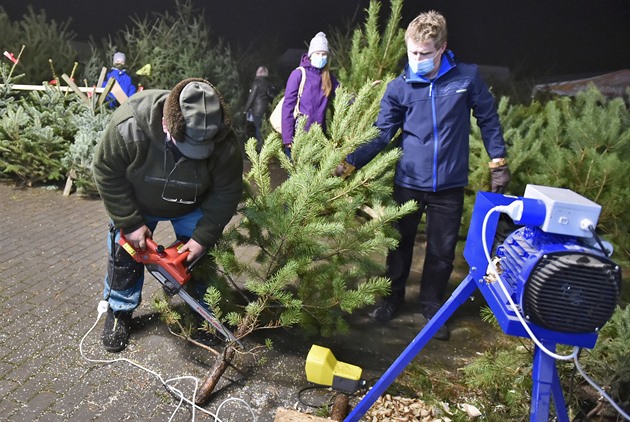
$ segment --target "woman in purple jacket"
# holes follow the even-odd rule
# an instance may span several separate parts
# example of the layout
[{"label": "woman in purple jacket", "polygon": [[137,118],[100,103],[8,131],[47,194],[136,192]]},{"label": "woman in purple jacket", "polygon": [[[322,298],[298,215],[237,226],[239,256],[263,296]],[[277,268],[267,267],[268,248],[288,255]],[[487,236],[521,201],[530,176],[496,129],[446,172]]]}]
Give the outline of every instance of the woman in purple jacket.
[{"label": "woman in purple jacket", "polygon": [[[308,53],[303,55],[299,67],[293,70],[287,81],[284,102],[282,110],[282,138],[286,153],[289,157],[295,132],[295,126],[297,118],[294,111],[307,117],[305,129],[308,130],[312,124],[317,123],[326,131],[326,124],[325,120],[327,107],[339,83],[329,69],[328,58],[329,51],[327,38],[323,32],[319,32],[310,42]],[[298,95],[303,73],[300,67],[304,68],[305,81],[301,96]]]}]

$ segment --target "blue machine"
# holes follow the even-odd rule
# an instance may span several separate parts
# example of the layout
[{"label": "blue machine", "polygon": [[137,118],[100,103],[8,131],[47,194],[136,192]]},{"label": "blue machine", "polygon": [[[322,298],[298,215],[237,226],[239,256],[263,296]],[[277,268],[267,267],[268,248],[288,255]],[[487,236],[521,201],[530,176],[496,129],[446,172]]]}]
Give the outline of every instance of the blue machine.
[{"label": "blue machine", "polygon": [[[584,348],[594,348],[598,331],[612,316],[620,296],[621,268],[609,259],[612,247],[595,236],[595,228],[601,209],[599,205],[567,189],[528,185],[523,198],[483,192],[477,195],[464,252],[471,271],[447,301],[348,416],[345,422],[357,422],[420,351],[446,321],[478,288],[506,334],[532,339],[535,344],[532,378],[533,385],[530,421],[547,422],[552,398],[559,422],[569,420],[555,363],[556,359],[572,359],[576,355],[559,356],[555,354],[556,345],[561,344]],[[491,254],[500,213],[507,214],[518,227]]]}]

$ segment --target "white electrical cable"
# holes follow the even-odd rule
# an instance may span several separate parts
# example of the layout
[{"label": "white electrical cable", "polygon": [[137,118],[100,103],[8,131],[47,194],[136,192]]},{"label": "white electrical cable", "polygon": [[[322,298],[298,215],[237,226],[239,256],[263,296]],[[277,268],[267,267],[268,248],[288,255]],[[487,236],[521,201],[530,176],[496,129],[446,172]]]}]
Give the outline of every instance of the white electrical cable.
[{"label": "white electrical cable", "polygon": [[630,421],[630,416],[628,413],[624,412],[622,408],[598,385],[586,374],[580,364],[579,364],[577,356],[575,357],[574,363],[578,371],[583,378],[598,392],[615,408],[623,418]]},{"label": "white electrical cable", "polygon": [[486,237],[487,225],[490,215],[494,212],[501,211],[505,211],[506,207],[500,206],[496,206],[487,212],[484,219],[482,229],[482,242],[485,256],[489,264],[491,271],[496,278],[498,283],[520,322],[532,340],[544,353],[553,358],[559,360],[573,360],[580,375],[608,401],[619,413],[623,417],[627,420],[630,420],[630,416],[621,409],[606,392],[593,381],[583,370],[578,361],[579,347],[574,347],[573,352],[569,355],[559,355],[547,349],[535,336],[518,310],[517,306],[512,299],[495,267],[492,263],[488,248]]},{"label": "white electrical cable", "polygon": [[235,401],[244,403],[245,405],[250,411],[255,422],[256,418],[254,413],[249,404],[242,399],[233,397],[225,400],[221,403],[217,409],[215,418],[215,422],[219,421],[218,420],[218,414],[220,413],[222,406],[231,401]]},{"label": "white electrical cable", "polygon": [[[167,390],[175,394],[176,397],[179,397],[179,402],[168,421],[172,421],[175,415],[180,408],[183,401],[192,406],[192,421],[195,422],[195,412],[197,409],[213,417],[215,422],[221,422],[218,416],[223,405],[231,401],[239,401],[245,404],[252,416],[254,422],[256,422],[256,417],[251,407],[248,403],[241,399],[237,398],[229,398],[223,401],[215,414],[195,404],[195,399],[199,382],[197,378],[192,376],[187,376],[177,377],[166,380],[158,373],[126,358],[106,359],[92,359],[87,357],[83,350],[83,344],[88,335],[93,331],[102,316],[108,310],[108,302],[104,301],[100,301],[97,309],[98,313],[97,319],[91,327],[82,338],[79,344],[80,354],[86,360],[93,363],[99,363],[108,364],[118,362],[126,362],[151,374],[158,378]],[[192,397],[192,400],[186,398],[182,391],[169,384],[170,382],[187,379],[193,380],[195,385]]]},{"label": "white electrical cable", "polygon": [[487,229],[487,225],[489,218],[493,212],[505,210],[505,207],[497,206],[488,211],[484,219],[482,229],[482,241],[484,253],[490,269],[511,306],[521,324],[532,340],[544,353],[553,358],[559,360],[573,360],[576,355],[578,354],[579,348],[575,347],[573,351],[570,355],[559,355],[546,348],[536,337],[519,311],[510,294],[504,284],[502,279],[496,270],[489,253],[486,236]]}]

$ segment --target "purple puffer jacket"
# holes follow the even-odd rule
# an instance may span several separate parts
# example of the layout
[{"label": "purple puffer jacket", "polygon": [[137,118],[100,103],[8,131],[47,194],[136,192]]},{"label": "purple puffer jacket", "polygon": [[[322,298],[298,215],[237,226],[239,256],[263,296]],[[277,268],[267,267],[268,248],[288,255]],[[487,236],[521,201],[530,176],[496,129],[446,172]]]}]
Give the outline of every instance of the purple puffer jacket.
[{"label": "purple puffer jacket", "polygon": [[[310,60],[305,53],[301,59],[300,65],[305,69],[306,75],[306,80],[302,95],[300,99],[300,105],[299,110],[301,114],[308,116],[306,124],[306,130],[314,123],[319,123],[325,132],[326,126],[325,119],[327,106],[334,96],[334,92],[339,84],[335,77],[331,74],[332,86],[332,91],[330,96],[327,98],[321,88],[322,70],[318,69],[311,65]],[[297,68],[292,71],[287,81],[285,92],[285,97],[282,112],[282,138],[284,144],[292,144],[295,130],[295,120],[293,113],[297,100],[299,86],[302,76],[301,69]]]}]

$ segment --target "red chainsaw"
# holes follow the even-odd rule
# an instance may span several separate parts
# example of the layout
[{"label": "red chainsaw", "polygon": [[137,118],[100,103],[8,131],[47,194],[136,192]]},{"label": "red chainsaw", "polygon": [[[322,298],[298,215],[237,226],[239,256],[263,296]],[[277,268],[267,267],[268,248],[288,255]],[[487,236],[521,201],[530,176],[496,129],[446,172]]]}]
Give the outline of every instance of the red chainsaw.
[{"label": "red chainsaw", "polygon": [[201,316],[229,341],[238,341],[232,332],[220,322],[218,318],[194,299],[182,288],[191,278],[191,271],[196,261],[188,265],[184,265],[189,252],[179,253],[179,249],[185,244],[179,240],[167,247],[157,244],[150,238],[146,238],[146,251],[135,249],[127,240],[121,231],[118,243],[127,251],[134,260],[145,265],[146,269],[158,280],[169,294],[177,294],[195,311]]}]

